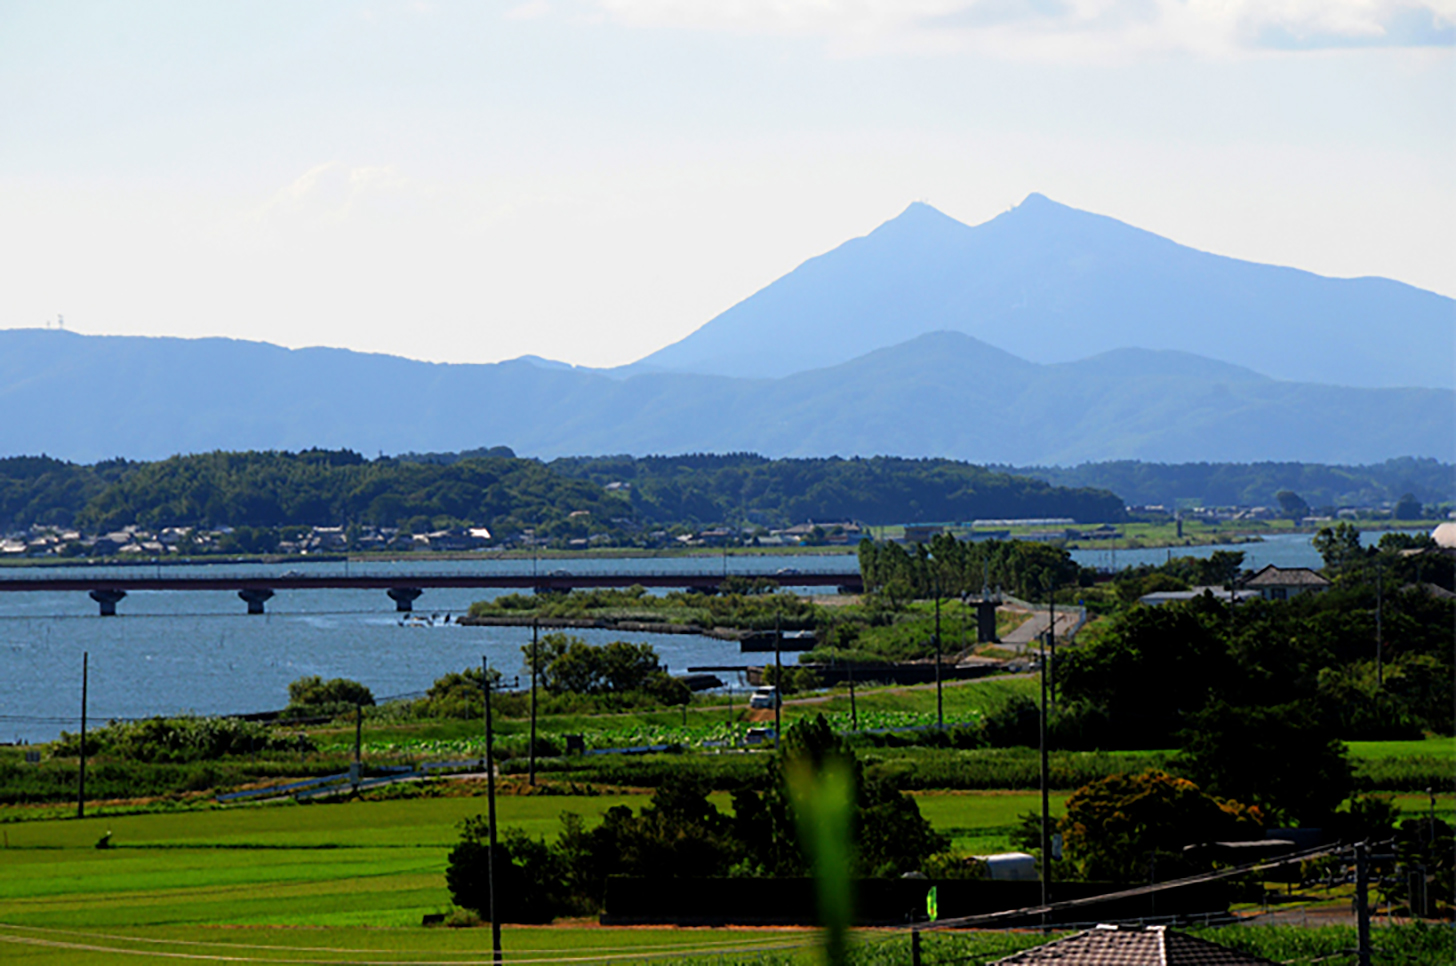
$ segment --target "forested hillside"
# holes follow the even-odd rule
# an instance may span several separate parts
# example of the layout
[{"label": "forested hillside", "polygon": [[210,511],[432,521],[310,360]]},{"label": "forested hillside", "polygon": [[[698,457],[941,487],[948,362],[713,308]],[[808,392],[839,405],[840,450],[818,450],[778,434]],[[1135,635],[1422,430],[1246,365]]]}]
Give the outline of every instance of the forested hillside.
[{"label": "forested hillside", "polygon": [[1123,501],[1107,491],[1070,490],[949,460],[771,460],[753,455],[569,459],[548,463],[515,457],[500,447],[466,454],[423,454],[371,460],[351,451],[216,452],[149,462],[116,461],[88,466],[35,456],[0,460],[0,530],[8,531],[40,523],[104,532],[135,524],[145,527],[266,527],[351,524],[407,527],[415,532],[463,525],[486,526],[503,535],[530,528],[555,536],[566,531],[623,532],[647,526],[730,524],[784,525],[809,520],[890,523],[1011,515],[1066,516],[1088,521],[1120,519]]},{"label": "forested hillside", "polygon": [[1408,492],[1427,505],[1456,501],[1456,466],[1435,459],[1405,457],[1365,466],[1347,466],[1292,462],[1220,463],[1160,463],[1129,460],[1087,463],[1072,467],[993,467],[1004,472],[1036,477],[1060,486],[1105,488],[1117,493],[1131,505],[1161,504],[1171,506],[1184,502],[1206,506],[1276,506],[1276,495],[1281,489],[1296,492],[1312,507],[1376,506],[1397,500]]},{"label": "forested hillside", "polygon": [[774,524],[785,522],[854,520],[872,524],[961,521],[977,518],[1068,517],[1084,522],[1121,520],[1124,501],[1106,489],[1064,488],[962,462],[939,459],[912,460],[889,457],[773,460],[750,453],[718,455],[581,457],[553,460],[549,465],[560,472],[606,485],[613,482],[628,483],[634,508],[644,519],[659,522],[686,520]]}]

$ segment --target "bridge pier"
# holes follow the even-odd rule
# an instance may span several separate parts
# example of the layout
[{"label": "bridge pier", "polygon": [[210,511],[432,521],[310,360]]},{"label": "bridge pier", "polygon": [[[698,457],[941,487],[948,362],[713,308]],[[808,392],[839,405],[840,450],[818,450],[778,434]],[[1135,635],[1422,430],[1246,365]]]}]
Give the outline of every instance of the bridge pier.
[{"label": "bridge pier", "polygon": [[246,602],[248,615],[260,615],[265,614],[264,603],[274,596],[274,590],[263,588],[261,589],[247,589],[238,591],[238,597]]},{"label": "bridge pier", "polygon": [[412,612],[413,602],[423,593],[422,589],[413,587],[395,587],[387,589],[387,595],[395,602],[397,612],[406,613]]},{"label": "bridge pier", "polygon": [[99,604],[100,610],[100,616],[116,616],[116,604],[127,596],[125,591],[117,589],[95,589],[90,591],[88,596]]}]

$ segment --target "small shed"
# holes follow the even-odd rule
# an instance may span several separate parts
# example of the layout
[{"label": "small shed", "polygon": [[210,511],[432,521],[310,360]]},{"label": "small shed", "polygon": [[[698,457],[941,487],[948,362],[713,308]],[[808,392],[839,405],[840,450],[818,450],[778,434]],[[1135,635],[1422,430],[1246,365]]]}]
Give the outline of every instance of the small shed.
[{"label": "small shed", "polygon": [[1100,925],[1095,928],[997,960],[995,964],[1056,964],[1060,966],[1275,966],[1271,960],[1227,947],[1161,926],[1118,926]]},{"label": "small shed", "polygon": [[1025,852],[1010,852],[995,854],[972,856],[986,864],[988,878],[994,881],[1037,881],[1039,877],[1035,857]]}]

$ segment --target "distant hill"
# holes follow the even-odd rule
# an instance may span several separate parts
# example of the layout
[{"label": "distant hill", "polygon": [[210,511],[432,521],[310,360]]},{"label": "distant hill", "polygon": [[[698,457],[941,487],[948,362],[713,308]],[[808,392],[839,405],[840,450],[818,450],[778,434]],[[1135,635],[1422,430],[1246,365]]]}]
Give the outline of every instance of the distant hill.
[{"label": "distant hill", "polygon": [[1080,211],[1032,193],[1021,205],[973,228],[918,202],[870,233],[818,256],[719,315],[685,338],[621,370],[626,373],[673,371],[744,377],[775,377],[839,364],[926,333],[945,330],[962,332],[1025,359],[1043,363],[1069,362],[1121,348],[1182,351],[1237,364],[1283,380],[1348,386],[1456,388],[1456,300],[1383,278],[1338,279],[1201,252],[1107,217]]},{"label": "distant hill", "polygon": [[[649,534],[655,527],[717,523],[783,525],[805,521],[891,523],[1014,516],[1064,516],[1091,522],[1122,519],[1124,501],[1106,490],[1067,488],[949,460],[857,459],[771,460],[751,454],[566,459],[544,464],[495,448],[490,455],[446,454],[368,460],[351,451],[214,452],[149,462],[108,462],[91,466],[38,457],[0,458],[0,534],[39,523],[103,533],[134,524],[150,529],[171,526],[274,528],[286,526],[350,524],[411,527],[415,532],[454,526],[487,526],[500,538],[510,538],[527,528],[554,540],[603,536],[613,543],[666,542]],[[248,549],[256,552],[276,546],[276,532]]]},{"label": "distant hill", "polygon": [[1286,460],[1360,464],[1407,456],[1452,460],[1456,449],[1456,392],[1437,389],[1352,389],[1272,380],[1242,367],[1172,351],[1121,350],[1070,363],[1037,365],[959,333],[931,333],[832,367],[772,380],[651,373],[621,380],[586,370],[545,367],[527,360],[488,365],[445,365],[331,349],[290,350],[255,342],[83,336],[54,330],[0,330],[0,454],[45,454],[86,463],[119,455],[138,460],[214,450],[350,448],[363,453],[446,452],[505,442],[524,455],[546,458],[593,453],[756,452],[771,456],[879,455],[960,459],[978,463],[1049,465],[1123,459],[1165,462]]},{"label": "distant hill", "polygon": [[1037,477],[1062,486],[1107,488],[1121,495],[1131,505],[1179,505],[1183,502],[1206,506],[1277,506],[1276,494],[1282,489],[1298,493],[1312,508],[1372,506],[1395,502],[1408,493],[1426,505],[1456,502],[1456,466],[1433,459],[1400,458],[1362,467],[1289,462],[1167,464],[1132,461],[1088,463],[1070,467],[994,467],[1014,474]]}]

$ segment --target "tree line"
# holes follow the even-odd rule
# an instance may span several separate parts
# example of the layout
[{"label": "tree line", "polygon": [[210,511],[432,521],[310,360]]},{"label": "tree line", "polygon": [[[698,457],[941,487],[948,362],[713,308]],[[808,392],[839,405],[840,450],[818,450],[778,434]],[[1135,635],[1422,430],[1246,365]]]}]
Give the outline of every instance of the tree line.
[{"label": "tree line", "polygon": [[537,460],[518,458],[505,447],[463,454],[429,454],[372,460],[347,450],[212,452],[149,462],[113,461],[86,466],[42,456],[0,459],[0,531],[42,524],[106,532],[129,525],[216,528],[357,525],[410,528],[413,532],[459,526],[483,526],[505,534],[531,529],[549,537],[625,532],[649,527],[760,524],[855,520],[872,524],[1014,516],[1067,516],[1090,522],[1121,519],[1122,500],[1108,491],[1064,488],[948,460],[855,459],[775,460],[749,455]]},{"label": "tree line", "polygon": [[1207,506],[1278,506],[1281,490],[1300,495],[1308,507],[1317,510],[1348,506],[1372,506],[1396,502],[1408,494],[1424,505],[1456,502],[1456,466],[1431,458],[1401,457],[1366,466],[1351,466],[1293,462],[1167,464],[1127,460],[1087,463],[1072,467],[993,467],[1008,473],[1034,477],[1060,486],[1104,488],[1118,493],[1131,505],[1163,505],[1170,508],[1185,503]]}]

